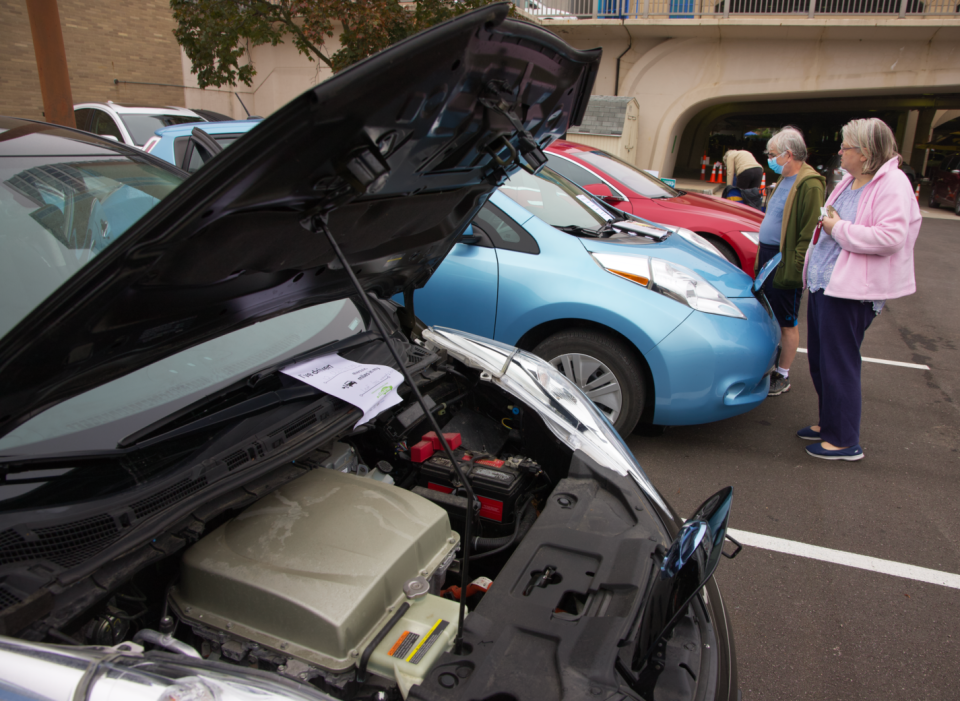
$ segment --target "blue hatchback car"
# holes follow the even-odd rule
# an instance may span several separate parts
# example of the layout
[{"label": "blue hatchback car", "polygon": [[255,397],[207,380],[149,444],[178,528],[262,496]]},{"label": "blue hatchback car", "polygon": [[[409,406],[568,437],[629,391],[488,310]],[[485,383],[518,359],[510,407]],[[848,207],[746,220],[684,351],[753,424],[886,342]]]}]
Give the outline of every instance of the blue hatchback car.
[{"label": "blue hatchback car", "polygon": [[[262,122],[260,117],[239,121],[226,121],[183,124],[158,129],[155,134],[144,146],[145,151],[192,174],[218,153]],[[197,133],[198,128],[203,134]]]},{"label": "blue hatchback car", "polygon": [[[776,355],[781,333],[757,284],[693,233],[652,224],[607,207],[563,177],[544,169],[538,177],[519,171],[497,191],[474,219],[472,226],[414,298],[414,313],[428,324],[454,327],[535,352],[579,385],[623,435],[629,434],[640,420],[661,425],[686,425],[715,421],[749,411],[767,397],[770,370]],[[757,276],[762,281],[769,268]]]}]

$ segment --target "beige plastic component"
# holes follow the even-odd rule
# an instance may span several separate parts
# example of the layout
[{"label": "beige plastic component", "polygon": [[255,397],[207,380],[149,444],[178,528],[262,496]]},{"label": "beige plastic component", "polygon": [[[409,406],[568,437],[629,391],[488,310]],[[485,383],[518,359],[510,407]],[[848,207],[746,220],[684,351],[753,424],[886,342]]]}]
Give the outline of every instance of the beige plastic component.
[{"label": "beige plastic component", "polygon": [[179,584],[171,596],[182,617],[215,628],[335,671],[348,670],[403,600],[402,585],[412,578],[431,574],[458,544],[458,535],[452,531],[445,510],[409,491],[366,478],[324,469],[315,470],[276,490],[185,551]]},{"label": "beige plastic component", "polygon": [[389,679],[395,679],[405,699],[412,686],[423,682],[425,676],[442,653],[451,650],[456,633],[459,610],[459,603],[431,595],[426,595],[415,600],[407,600],[411,607],[374,650],[368,662],[368,668],[370,672]]}]

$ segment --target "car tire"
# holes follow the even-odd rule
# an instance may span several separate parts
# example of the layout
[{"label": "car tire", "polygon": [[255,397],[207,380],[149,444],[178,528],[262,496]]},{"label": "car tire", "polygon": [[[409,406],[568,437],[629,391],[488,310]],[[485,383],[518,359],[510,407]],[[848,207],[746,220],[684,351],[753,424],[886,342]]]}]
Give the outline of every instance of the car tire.
[{"label": "car tire", "polygon": [[719,237],[711,235],[701,235],[722,254],[724,258],[738,268],[740,268],[741,264],[739,258],[733,248],[727,243]]},{"label": "car tire", "polygon": [[935,183],[932,183],[931,186],[930,197],[929,195],[928,206],[930,208],[939,208],[940,204],[936,201],[935,192]]},{"label": "car tire", "polygon": [[606,415],[618,432],[625,437],[633,431],[643,411],[646,395],[646,384],[645,375],[637,363],[633,349],[627,344],[607,334],[589,329],[571,329],[548,337],[533,349],[534,354],[546,360],[580,388],[592,399],[599,410]]},{"label": "car tire", "polygon": [[956,216],[960,216],[960,191],[958,191],[955,196],[954,212]]}]

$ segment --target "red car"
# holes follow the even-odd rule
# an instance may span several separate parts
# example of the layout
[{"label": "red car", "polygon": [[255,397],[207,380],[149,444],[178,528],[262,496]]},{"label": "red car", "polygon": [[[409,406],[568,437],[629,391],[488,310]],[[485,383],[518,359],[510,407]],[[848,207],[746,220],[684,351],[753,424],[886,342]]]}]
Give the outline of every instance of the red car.
[{"label": "red car", "polygon": [[940,164],[938,168],[931,172],[931,188],[929,206],[935,208],[944,205],[953,207],[955,214],[960,215],[960,155],[948,154]]},{"label": "red car", "polygon": [[752,277],[763,214],[750,207],[718,198],[676,190],[649,174],[601,150],[568,141],[558,140],[547,149],[549,167],[620,209],[651,221],[692,230],[708,239],[725,257]]}]

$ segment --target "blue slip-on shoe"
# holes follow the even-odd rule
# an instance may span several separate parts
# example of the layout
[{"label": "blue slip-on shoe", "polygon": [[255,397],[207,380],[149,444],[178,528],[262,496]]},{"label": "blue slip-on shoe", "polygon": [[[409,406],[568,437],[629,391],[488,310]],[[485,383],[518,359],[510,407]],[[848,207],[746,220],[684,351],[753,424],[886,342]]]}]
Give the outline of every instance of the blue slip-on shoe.
[{"label": "blue slip-on shoe", "polygon": [[796,433],[797,437],[798,437],[804,440],[813,441],[821,441],[820,432],[813,430],[810,426],[799,429]]},{"label": "blue slip-on shoe", "polygon": [[835,450],[830,450],[823,448],[822,444],[818,444],[807,446],[806,451],[811,456],[823,459],[832,460],[856,461],[862,459],[864,456],[863,450],[859,444],[851,447]]}]

